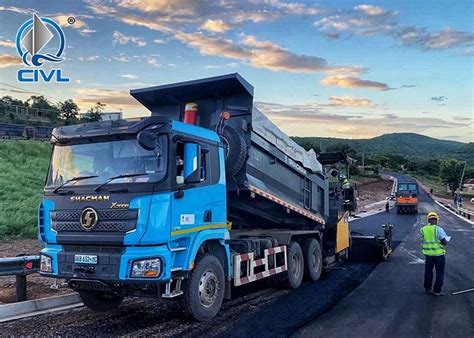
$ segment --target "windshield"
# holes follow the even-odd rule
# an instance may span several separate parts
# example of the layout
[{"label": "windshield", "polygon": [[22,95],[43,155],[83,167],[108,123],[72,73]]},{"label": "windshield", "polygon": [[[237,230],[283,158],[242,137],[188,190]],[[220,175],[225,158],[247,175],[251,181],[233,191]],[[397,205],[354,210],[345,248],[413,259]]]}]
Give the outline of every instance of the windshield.
[{"label": "windshield", "polygon": [[65,186],[93,185],[100,184],[115,176],[121,175],[142,174],[137,176],[114,179],[110,184],[125,183],[133,182],[137,183],[156,182],[161,180],[166,175],[166,137],[162,135],[155,151],[148,151],[141,147],[135,139],[122,140],[70,145],[55,145],[53,151],[46,187],[56,187],[73,178],[88,176],[98,176],[73,181]]},{"label": "windshield", "polygon": [[399,184],[398,190],[401,191],[410,191],[415,192],[417,189],[417,185],[415,184]]}]

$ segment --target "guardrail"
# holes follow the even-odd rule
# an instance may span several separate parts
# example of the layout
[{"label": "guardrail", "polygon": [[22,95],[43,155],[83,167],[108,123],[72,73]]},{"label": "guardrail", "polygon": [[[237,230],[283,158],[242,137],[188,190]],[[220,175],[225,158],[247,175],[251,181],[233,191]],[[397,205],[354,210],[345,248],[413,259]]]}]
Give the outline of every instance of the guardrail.
[{"label": "guardrail", "polygon": [[40,260],[39,256],[22,256],[18,257],[14,257],[0,258],[0,276],[7,276],[16,275],[16,301],[18,302],[26,300],[27,287],[26,278],[27,275],[38,272],[39,270]]},{"label": "guardrail", "polygon": [[470,210],[460,207],[459,206],[457,210],[459,214],[465,217],[470,220],[472,215],[474,218],[474,212]]}]

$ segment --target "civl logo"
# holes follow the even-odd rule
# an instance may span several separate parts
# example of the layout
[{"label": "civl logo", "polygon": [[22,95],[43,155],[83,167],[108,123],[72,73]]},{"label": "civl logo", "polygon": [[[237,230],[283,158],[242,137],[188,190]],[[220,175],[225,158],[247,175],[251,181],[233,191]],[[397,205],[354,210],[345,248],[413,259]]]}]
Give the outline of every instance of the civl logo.
[{"label": "civl logo", "polygon": [[[64,59],[62,56],[65,46],[65,36],[63,31],[59,25],[51,19],[47,18],[40,18],[34,13],[32,18],[25,22],[20,28],[17,33],[16,40],[16,45],[17,51],[23,62],[26,66],[33,67],[18,70],[17,77],[19,82],[47,82],[69,83],[70,79],[62,76],[62,70],[58,68],[53,68],[49,71],[42,68],[32,68],[35,67],[41,67],[45,62],[56,63],[62,62]],[[48,44],[52,40],[59,40],[57,50],[54,54],[41,52]],[[57,34],[56,35],[51,32],[50,27],[54,29]]]}]

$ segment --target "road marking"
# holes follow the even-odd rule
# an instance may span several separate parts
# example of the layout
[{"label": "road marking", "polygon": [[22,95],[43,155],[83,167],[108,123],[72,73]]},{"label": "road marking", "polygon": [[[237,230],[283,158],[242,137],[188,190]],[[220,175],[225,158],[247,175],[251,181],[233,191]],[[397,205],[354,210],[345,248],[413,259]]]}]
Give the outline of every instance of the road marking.
[{"label": "road marking", "polygon": [[401,253],[406,255],[407,256],[413,260],[407,264],[424,264],[425,262],[424,260],[414,254],[413,252],[409,251],[403,247],[401,248],[400,249]]}]

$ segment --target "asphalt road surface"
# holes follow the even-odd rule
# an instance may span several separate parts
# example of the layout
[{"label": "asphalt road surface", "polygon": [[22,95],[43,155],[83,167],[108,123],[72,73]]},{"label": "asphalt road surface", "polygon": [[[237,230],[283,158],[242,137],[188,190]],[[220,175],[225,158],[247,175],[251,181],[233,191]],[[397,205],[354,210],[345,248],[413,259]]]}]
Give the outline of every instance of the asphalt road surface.
[{"label": "asphalt road surface", "polygon": [[[474,236],[474,227],[434,203],[426,193],[422,191],[421,198],[419,221],[408,229],[408,235],[398,247],[388,262],[379,265],[367,279],[356,289],[327,313],[297,332],[295,336],[356,337],[367,336],[382,337],[474,337],[474,292],[452,295],[452,292],[474,288],[474,264],[472,259]],[[447,248],[445,284],[444,291],[447,295],[438,297],[424,294],[423,283],[424,262],[420,247],[421,241],[419,230],[425,223],[424,217],[430,210],[435,210],[441,218],[440,224],[452,238]],[[413,220],[404,216],[397,216],[397,222],[413,223]]]},{"label": "asphalt road surface", "polygon": [[[381,224],[388,221],[394,224],[394,240],[400,244],[388,262],[378,263],[348,262],[328,272],[316,283],[306,282],[297,290],[289,290],[270,288],[264,282],[233,289],[233,299],[225,302],[218,316],[212,321],[205,323],[195,323],[186,318],[180,310],[179,301],[159,301],[148,299],[132,299],[125,301],[119,309],[106,313],[95,313],[85,308],[44,315],[3,324],[1,331],[4,335],[139,335],[182,336],[287,336],[294,334],[312,336],[359,336],[406,335],[429,336],[454,332],[469,333],[458,328],[464,323],[473,323],[472,293],[461,296],[449,296],[437,298],[421,294],[422,265],[418,242],[413,234],[417,232],[421,216],[411,215],[398,215],[392,210],[390,214],[382,213],[353,221],[350,228],[367,234],[382,233]],[[449,234],[453,236],[448,255],[447,291],[472,288],[474,270],[466,267],[470,239],[472,235],[459,219],[436,208],[428,196],[422,194],[422,212],[433,209],[439,210],[443,221],[449,221],[451,225],[446,227]],[[455,328],[445,325],[458,318],[459,322]]]}]

